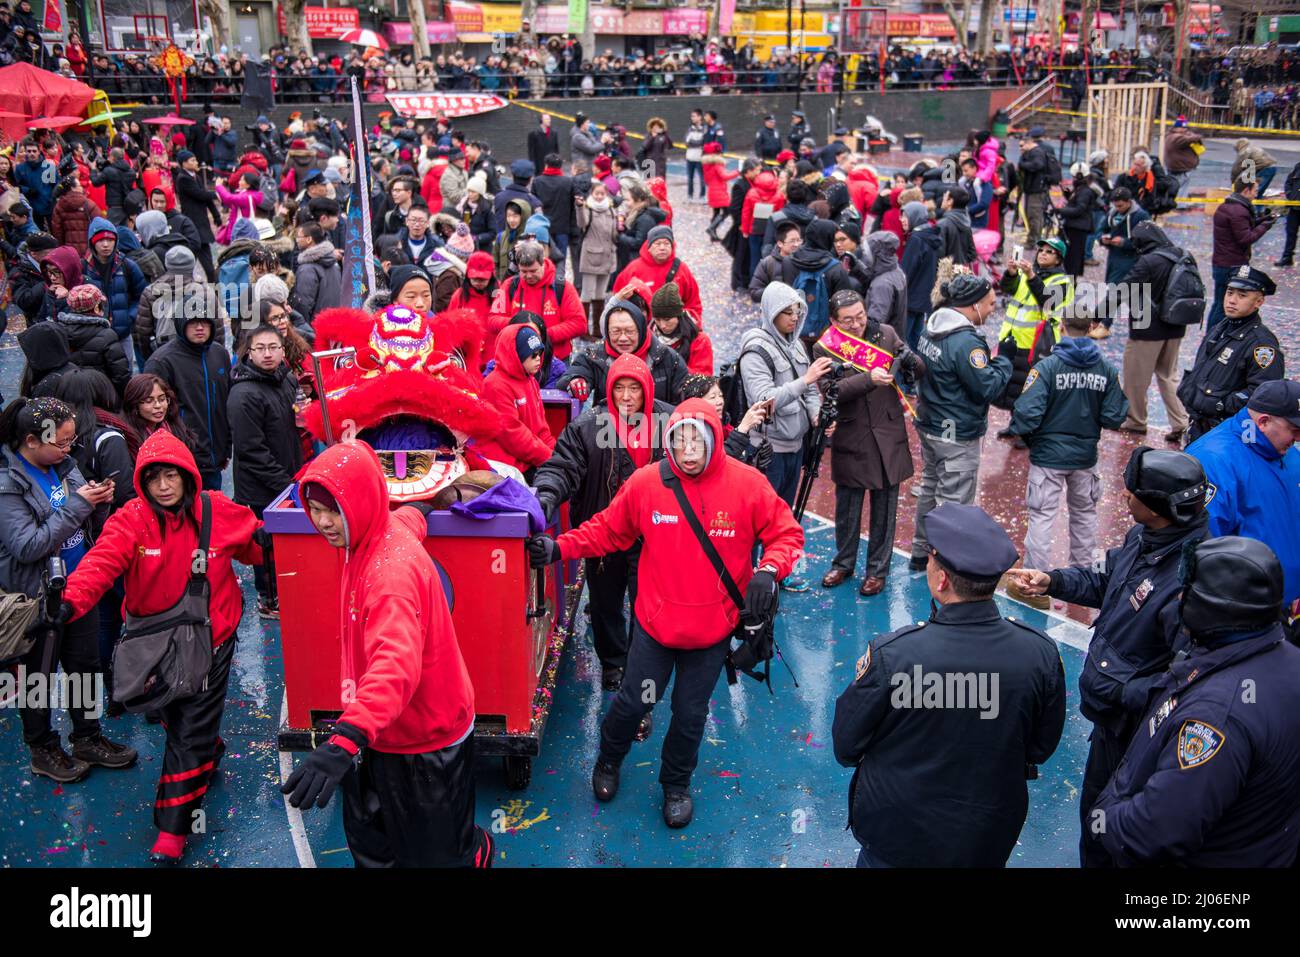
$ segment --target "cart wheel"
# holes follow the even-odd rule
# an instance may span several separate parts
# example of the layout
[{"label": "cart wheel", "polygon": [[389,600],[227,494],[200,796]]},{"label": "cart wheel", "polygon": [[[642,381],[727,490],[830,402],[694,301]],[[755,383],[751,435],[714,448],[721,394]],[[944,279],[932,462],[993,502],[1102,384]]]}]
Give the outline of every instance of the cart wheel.
[{"label": "cart wheel", "polygon": [[503,767],[507,788],[511,790],[523,790],[529,785],[531,778],[531,757],[522,757],[508,756],[503,758]]}]

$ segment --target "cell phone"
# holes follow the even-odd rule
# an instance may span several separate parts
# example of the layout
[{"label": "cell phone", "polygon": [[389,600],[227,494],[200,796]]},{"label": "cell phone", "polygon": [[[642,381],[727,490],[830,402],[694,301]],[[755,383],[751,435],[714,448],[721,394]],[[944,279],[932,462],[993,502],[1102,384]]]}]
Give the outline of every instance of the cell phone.
[{"label": "cell phone", "polygon": [[1012,253],[1012,260],[1013,262],[1022,260],[1024,255],[1024,245],[1014,245]]}]

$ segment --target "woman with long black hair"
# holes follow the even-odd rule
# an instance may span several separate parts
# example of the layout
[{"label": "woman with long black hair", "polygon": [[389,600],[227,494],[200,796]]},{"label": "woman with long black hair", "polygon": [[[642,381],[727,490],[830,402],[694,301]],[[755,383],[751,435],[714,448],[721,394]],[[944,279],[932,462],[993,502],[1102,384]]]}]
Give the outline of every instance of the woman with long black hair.
[{"label": "woman with long black hair", "polygon": [[160,429],[144,441],[139,451],[133,480],[138,495],[109,518],[99,539],[68,579],[62,616],[75,621],[90,611],[120,576],[125,589],[124,613],[144,618],[173,609],[184,596],[191,577],[204,509],[211,508],[211,526],[206,573],[209,590],[208,613],[213,651],[208,678],[201,692],[166,703],[160,710],[167,735],[153,818],[159,832],[150,856],[157,863],[177,863],[184,854],[185,842],[226,747],[219,734],[236,633],[243,609],[242,591],[231,564],[235,560],[251,565],[261,561],[261,549],[254,539],[261,523],[252,512],[216,491],[202,492],[202,479],[191,451],[170,432]]},{"label": "woman with long black hair", "polygon": [[181,417],[179,404],[173,388],[161,377],[152,373],[139,373],[130,379],[123,394],[122,409],[122,418],[132,428],[142,441],[158,430],[170,432],[188,446],[190,442],[190,434]]},{"label": "woman with long black hair", "polygon": [[[37,598],[43,593],[43,574],[51,557],[60,557],[67,572],[72,572],[85,557],[92,537],[92,517],[96,510],[106,510],[114,495],[114,482],[88,483],[69,454],[78,439],[74,411],[64,402],[49,397],[13,400],[0,414],[0,568],[0,589]],[[124,768],[136,762],[136,751],[104,738],[98,719],[101,701],[85,700],[87,688],[103,688],[97,645],[98,617],[91,603],[87,616],[64,627],[56,649],[49,646],[55,631],[40,627],[36,642],[22,658],[29,682],[39,675],[49,689],[60,665],[68,679],[64,686],[80,690],[82,699],[70,707],[72,756],[63,749],[59,732],[52,727],[49,705],[20,708],[24,738],[31,751],[31,772],[66,784],[82,779],[93,766]]]}]

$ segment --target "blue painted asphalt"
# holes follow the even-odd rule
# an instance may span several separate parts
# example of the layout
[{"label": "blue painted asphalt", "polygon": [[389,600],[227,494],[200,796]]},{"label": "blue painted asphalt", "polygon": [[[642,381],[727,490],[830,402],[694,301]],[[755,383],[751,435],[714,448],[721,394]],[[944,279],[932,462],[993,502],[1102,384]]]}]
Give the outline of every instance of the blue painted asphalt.
[{"label": "blue painted asphalt", "polygon": [[[929,614],[924,575],[909,573],[901,556],[893,565],[885,592],[872,599],[859,599],[853,586],[783,595],[779,642],[800,686],[778,665],[773,670],[774,696],[747,678],[733,689],[718,681],[694,786],[697,817],[686,831],[669,831],[661,821],[656,767],[668,716],[665,706],[656,710],[656,731],[627,758],[620,796],[607,806],[593,800],[588,779],[608,696],[599,690],[600,671],[587,634],[568,644],[547,733],[527,791],[507,791],[496,759],[479,762],[477,823],[497,826],[498,866],[851,866],[857,845],[844,829],[849,773],[832,758],[830,730],[835,698],[852,678],[854,663],[870,637]],[[229,749],[206,806],[206,833],[190,841],[189,866],[350,866],[337,803],[305,815],[305,842],[296,850],[279,790],[280,764],[274,741],[284,685],[277,624],[261,622],[250,610],[242,623],[222,730]],[[138,766],[118,773],[97,769],[79,784],[61,787],[30,775],[16,712],[0,708],[0,866],[141,866],[152,838],[151,808],[163,741],[162,729],[131,715],[106,722],[110,734],[141,751]],[[1082,655],[1074,646],[1061,644],[1071,696],[1065,739],[1036,782],[1030,782],[1031,807],[1012,865],[1072,866],[1077,833],[1077,784],[1081,777],[1088,729],[1073,699]],[[824,524],[807,520],[810,578],[829,563],[833,534]],[[1005,611],[1078,642],[1081,629],[999,597]],[[251,573],[241,568],[247,608],[256,608]]]}]

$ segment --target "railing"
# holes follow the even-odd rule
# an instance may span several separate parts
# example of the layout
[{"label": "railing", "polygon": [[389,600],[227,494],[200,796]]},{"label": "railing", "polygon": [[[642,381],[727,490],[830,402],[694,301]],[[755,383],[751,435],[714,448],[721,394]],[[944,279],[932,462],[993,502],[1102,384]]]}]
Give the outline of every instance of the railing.
[{"label": "railing", "polygon": [[1012,123],[1016,124],[1036,110],[1055,104],[1057,96],[1057,86],[1056,77],[1049,73],[1019,96],[1007,108]]},{"label": "railing", "polygon": [[1195,89],[1176,77],[1170,77],[1168,81],[1169,87],[1169,113],[1175,116],[1182,113],[1191,124],[1222,124],[1227,121],[1227,105],[1216,105],[1199,98]]}]

